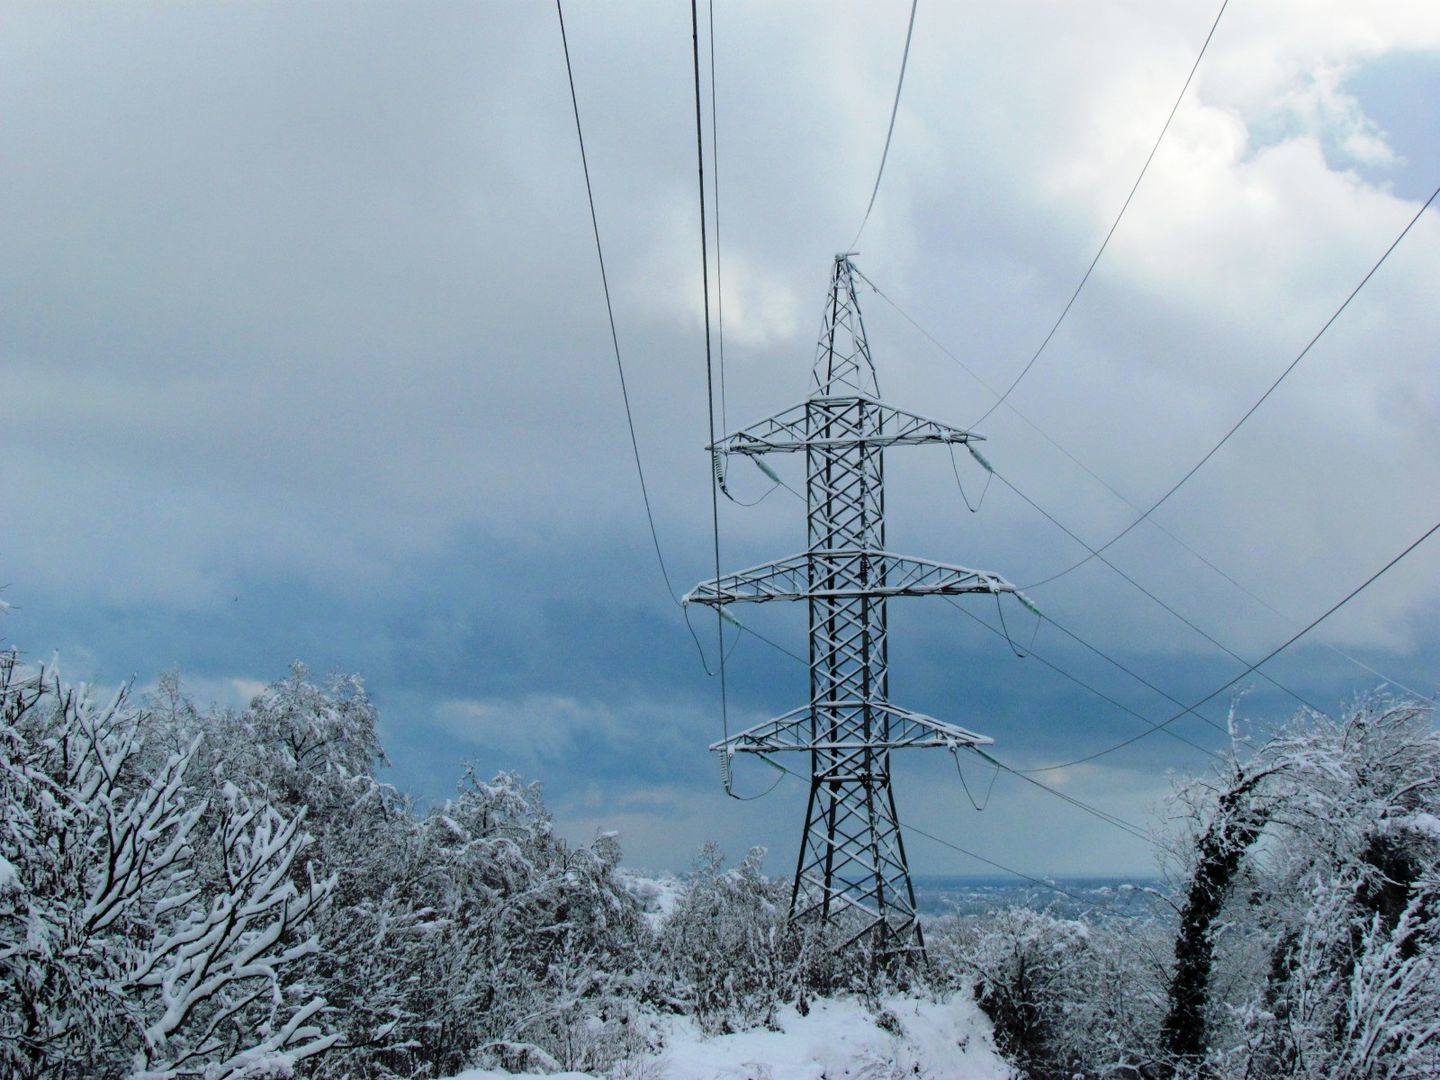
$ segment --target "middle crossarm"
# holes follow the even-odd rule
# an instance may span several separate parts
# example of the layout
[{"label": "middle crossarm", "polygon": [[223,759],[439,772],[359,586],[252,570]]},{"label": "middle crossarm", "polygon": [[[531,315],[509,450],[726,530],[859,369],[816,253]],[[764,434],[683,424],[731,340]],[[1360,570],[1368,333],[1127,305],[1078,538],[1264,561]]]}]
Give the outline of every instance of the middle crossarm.
[{"label": "middle crossarm", "polygon": [[[758,602],[829,597],[883,597],[1015,592],[1015,586],[992,573],[879,551],[853,549],[802,553],[697,585],[681,602],[713,606],[736,602]],[[816,571],[812,578],[825,584],[811,588],[812,565]]]},{"label": "middle crossarm", "polygon": [[754,753],[824,750],[840,753],[856,750],[899,749],[917,747],[936,747],[955,748],[991,744],[993,739],[954,725],[886,703],[870,702],[867,708],[885,716],[888,737],[827,739],[815,733],[812,719],[815,708],[860,708],[864,702],[821,702],[802,707],[713,744],[710,749],[727,753],[747,752]]}]

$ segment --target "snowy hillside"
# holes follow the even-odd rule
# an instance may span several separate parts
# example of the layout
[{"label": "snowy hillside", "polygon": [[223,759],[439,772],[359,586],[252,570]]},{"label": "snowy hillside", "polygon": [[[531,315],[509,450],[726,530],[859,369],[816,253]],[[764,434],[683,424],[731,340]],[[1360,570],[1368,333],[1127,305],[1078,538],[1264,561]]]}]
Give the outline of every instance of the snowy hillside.
[{"label": "snowy hillside", "polygon": [[[664,1049],[629,1060],[609,1074],[664,1080],[805,1080],[854,1078],[925,1077],[933,1080],[1007,1078],[1015,1074],[994,1049],[989,1022],[966,995],[954,995],[940,1003],[895,995],[881,1000],[878,1015],[854,999],[815,1001],[804,1017],[791,1006],[780,1011],[773,1031],[764,1028],[707,1038],[690,1019],[669,1018],[660,1032]],[[453,1080],[500,1080],[516,1074],[498,1070],[468,1070]],[[575,1079],[596,1074],[557,1071],[542,1075]]]}]

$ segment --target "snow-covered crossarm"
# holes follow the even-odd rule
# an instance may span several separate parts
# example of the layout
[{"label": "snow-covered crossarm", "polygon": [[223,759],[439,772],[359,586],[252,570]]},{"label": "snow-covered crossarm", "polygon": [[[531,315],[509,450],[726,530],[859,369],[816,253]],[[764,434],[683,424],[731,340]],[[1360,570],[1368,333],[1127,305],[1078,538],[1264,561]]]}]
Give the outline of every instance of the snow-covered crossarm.
[{"label": "snow-covered crossarm", "polygon": [[848,549],[801,553],[695,586],[681,602],[713,606],[736,602],[758,602],[826,597],[831,598],[910,596],[1016,592],[1015,586],[995,574],[881,551]]},{"label": "snow-covered crossarm", "polygon": [[[874,733],[867,738],[842,736],[830,739],[812,724],[814,706],[806,705],[713,744],[711,750],[729,753],[763,753],[803,750],[847,751],[933,747],[952,748],[993,744],[992,738],[883,702],[870,702],[868,707],[874,720],[883,722],[887,730],[885,739]],[[821,702],[822,707],[847,712],[867,708],[865,701]]]},{"label": "snow-covered crossarm", "polygon": [[[813,398],[723,437],[707,448],[715,452],[755,456],[773,452],[792,452],[810,448],[861,445],[877,448],[895,445],[938,443],[964,444],[973,441],[983,441],[984,437],[886,404],[868,396]],[[858,422],[861,414],[865,414],[864,423]]]}]

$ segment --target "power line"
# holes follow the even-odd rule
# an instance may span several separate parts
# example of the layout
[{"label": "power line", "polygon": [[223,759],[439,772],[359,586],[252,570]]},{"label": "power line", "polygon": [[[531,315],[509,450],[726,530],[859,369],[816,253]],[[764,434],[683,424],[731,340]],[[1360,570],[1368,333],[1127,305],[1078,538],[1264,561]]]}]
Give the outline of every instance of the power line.
[{"label": "power line", "polygon": [[1106,823],[1120,829],[1128,834],[1149,844],[1154,844],[1153,840],[1141,827],[1115,815],[1109,814],[1059,790],[1037,781],[1025,771],[1018,770],[986,755],[982,755],[988,758],[1002,770],[1016,777]]},{"label": "power line", "polygon": [[1217,453],[1299,364],[1391,254],[1440,193],[1438,186],[1372,267],[1299,353],[1263,393],[1208,452],[1163,495],[1120,532],[1075,564],[1031,586],[1037,588],[1064,577],[1104,551],[1126,535],[1170,498]]},{"label": "power line", "polygon": [[[714,377],[712,365],[708,252],[705,204],[704,159],[698,33],[698,13],[696,0],[691,0],[694,88],[703,298],[709,442],[712,446],[716,442]],[[717,604],[716,611],[719,660],[718,664],[723,736],[728,741],[728,695],[726,681],[726,657],[724,645],[724,622],[721,608]],[[719,582],[721,575],[719,519],[718,515],[719,479],[712,470],[711,484],[712,526],[715,581]],[[732,787],[728,759],[724,759],[724,787],[727,795],[737,798]]]},{"label": "power line", "polygon": [[[1080,903],[1085,902],[1082,898],[1055,884],[1014,869],[938,836],[913,824],[906,824],[905,831],[922,836],[942,846],[1003,872],[1044,888],[1061,894]],[[784,775],[797,779],[809,786],[809,779],[766,755],[765,760]]]},{"label": "power line", "polygon": [[[719,165],[714,16],[714,0],[707,0],[710,97],[712,178],[711,185],[714,219],[717,338],[718,379],[721,431],[729,431],[728,416],[723,307],[723,270],[722,263]],[[725,472],[727,460],[714,456],[713,467],[721,471],[715,479],[719,483],[721,492],[731,502],[743,507],[753,507],[764,501],[779,485],[778,480],[755,499],[747,501],[736,497],[729,489]]]},{"label": "power line", "polygon": [[606,270],[582,129],[561,0],[555,0],[562,39],[566,69],[585,181],[588,202],[614,353],[635,466],[640,485],[647,520],[658,565],[666,588],[674,602],[678,605],[681,599],[673,586],[661,549],[640,453],[621,354]]},{"label": "power line", "polygon": [[[603,252],[578,106],[578,101],[560,0],[556,1],[568,81],[584,175],[588,202],[617,369],[634,461],[653,547],[664,585],[673,602],[680,608],[680,598],[673,585],[659,540],[638,442],[618,338]],[[707,675],[712,675],[703,647],[687,617],[686,625]]]},{"label": "power line", "polygon": [[1068,762],[1026,771],[1031,772],[1055,771],[1097,759],[1123,748],[1172,723],[1188,712],[1211,700],[1288,648],[1363,591],[1440,529],[1439,521],[1371,576],[1301,630],[1243,672],[1218,687],[1184,711],[1173,716],[1155,728],[1124,740],[1105,749]]},{"label": "power line", "polygon": [[892,109],[881,159],[872,193],[860,226],[850,247],[854,249],[867,223],[875,202],[888,155],[898,110],[913,32],[918,0],[912,0],[904,49]]},{"label": "power line", "polygon": [[1000,404],[1005,401],[1028,373],[1051,341],[1076,301],[1108,245],[1149,168],[1208,47],[1229,0],[1223,0],[1204,42],[1155,142],[1126,198],[1095,255],[1066,304],[1040,345],[1021,371],[996,401],[971,427],[977,426],[990,416]]},{"label": "power line", "polygon": [[718,134],[715,62],[714,0],[707,0],[710,91],[712,179],[711,183],[715,222],[717,333],[721,427],[722,432],[728,430],[723,321],[723,284],[721,250],[721,227]]},{"label": "power line", "polygon": [[[1137,581],[1127,573],[1101,554],[1101,549],[1094,549],[1076,534],[997,471],[993,474],[1009,489],[1068,536],[1083,547],[1124,580],[1182,623],[1240,663],[1247,663],[1243,658]],[[1325,713],[1294,691],[1272,678],[1268,674],[1261,672],[1262,677],[1300,703],[1319,713]],[[1025,589],[1032,589],[1034,585],[1026,585]]]},{"label": "power line", "polygon": [[[1149,517],[1148,523],[1256,604],[1293,625],[1299,621],[1298,617],[1279,609],[1254,592],[1158,520]],[[948,348],[888,294],[857,269],[856,273],[907,323],[990,394],[998,397],[1000,393],[960,357]],[[1005,408],[1118,500],[1140,513],[1142,507],[1125,495],[1025,414],[1012,401],[1004,401]],[[1323,646],[1336,655],[1375,676],[1423,700],[1434,702],[1433,698],[1378,670],[1371,665],[1326,641]]]},{"label": "power line", "polygon": [[[1219,755],[1169,728],[1162,727],[1142,714],[1060,667],[1031,646],[1027,655],[1066,679],[1095,696],[1140,721],[1152,729],[1157,729],[1200,752],[1219,759]],[[958,611],[995,635],[1004,637],[1003,632],[985,621],[952,598],[946,597],[950,604]],[[1082,643],[1135,678],[1140,678],[1119,663],[1083,641]],[[1181,703],[1156,688],[1160,693],[1176,703]],[[1061,627],[1045,616],[1045,621]],[[1208,720],[1202,715],[1198,714],[1202,720]]]}]

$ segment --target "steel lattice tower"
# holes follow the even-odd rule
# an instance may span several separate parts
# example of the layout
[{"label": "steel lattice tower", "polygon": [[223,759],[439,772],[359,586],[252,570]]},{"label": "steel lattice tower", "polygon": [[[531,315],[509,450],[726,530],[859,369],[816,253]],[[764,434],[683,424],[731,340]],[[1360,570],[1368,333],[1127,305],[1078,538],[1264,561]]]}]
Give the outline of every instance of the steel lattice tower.
[{"label": "steel lattice tower", "polygon": [[889,700],[887,601],[889,597],[1014,592],[1014,587],[994,574],[897,555],[886,549],[884,510],[884,451],[887,447],[931,443],[965,444],[982,437],[882,403],[854,286],[850,253],[836,255],[813,374],[812,395],[801,404],[722,437],[708,449],[715,455],[805,454],[808,549],[802,553],[698,585],[684,600],[714,607],[736,602],[805,601],[809,614],[810,703],[714,745],[722,754],[809,751],[810,790],[790,912],[792,922],[818,921],[839,928],[846,945],[867,939],[885,953],[921,947],[915,900],[891,783],[890,751],[907,747],[959,747],[991,743],[990,738],[892,705]]}]

